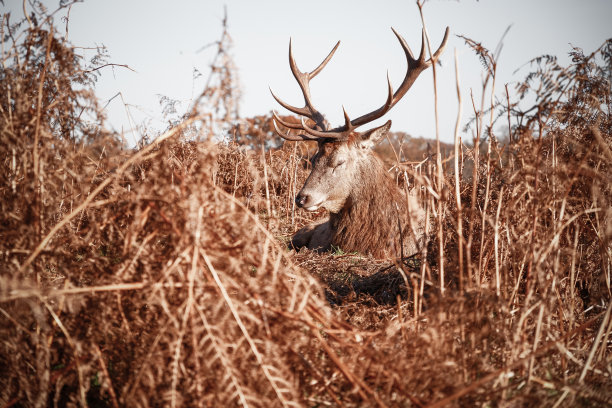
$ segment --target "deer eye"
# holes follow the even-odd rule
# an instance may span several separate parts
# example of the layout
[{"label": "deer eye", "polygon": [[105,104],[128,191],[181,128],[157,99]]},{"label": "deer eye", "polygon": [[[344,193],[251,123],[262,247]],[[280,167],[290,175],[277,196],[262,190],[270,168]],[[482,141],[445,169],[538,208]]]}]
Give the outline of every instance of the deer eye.
[{"label": "deer eye", "polygon": [[333,166],[333,170],[335,170],[345,163],[347,161],[343,160],[340,160],[336,162]]}]

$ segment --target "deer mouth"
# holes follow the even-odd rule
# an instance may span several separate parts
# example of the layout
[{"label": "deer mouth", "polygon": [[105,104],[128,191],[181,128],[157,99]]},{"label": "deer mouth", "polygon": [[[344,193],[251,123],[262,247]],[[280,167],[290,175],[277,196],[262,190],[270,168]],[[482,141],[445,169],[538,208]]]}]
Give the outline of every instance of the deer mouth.
[{"label": "deer mouth", "polygon": [[297,206],[306,210],[307,211],[314,211],[321,207],[325,200],[326,199],[319,194],[315,193],[312,194],[307,192],[300,192],[296,197],[295,202]]},{"label": "deer mouth", "polygon": [[320,203],[306,207],[304,207],[305,210],[310,212],[315,211],[320,208],[321,204],[322,203]]}]

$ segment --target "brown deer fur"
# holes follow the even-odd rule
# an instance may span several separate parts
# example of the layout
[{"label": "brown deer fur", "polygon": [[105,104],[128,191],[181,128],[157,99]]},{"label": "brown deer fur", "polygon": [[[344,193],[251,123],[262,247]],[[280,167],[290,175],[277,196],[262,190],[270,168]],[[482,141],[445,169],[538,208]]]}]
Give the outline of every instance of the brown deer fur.
[{"label": "brown deer fur", "polygon": [[[339,41],[322,63],[311,72],[300,72],[293,57],[291,40],[289,46],[289,66],[302,91],[305,103],[304,107],[298,107],[287,104],[272,93],[277,102],[288,110],[301,116],[300,124],[287,122],[274,113],[274,126],[280,136],[289,141],[317,141],[319,149],[313,160],[313,169],[296,199],[297,205],[309,211],[325,208],[330,214],[328,219],[306,227],[297,232],[292,239],[292,246],[297,249],[304,247],[319,251],[326,251],[336,246],[347,252],[355,251],[381,258],[413,255],[422,246],[424,238],[423,227],[425,216],[414,193],[404,193],[386,172],[381,160],[370,150],[389,132],[391,122],[365,132],[357,132],[356,128],[381,118],[406,94],[420,74],[435,63],[445,48],[450,33],[447,27],[440,47],[434,52],[429,60],[425,59],[425,33],[423,29],[420,54],[416,59],[403,37],[393,30],[405,54],[407,65],[406,75],[397,90],[393,93],[392,84],[388,81],[388,97],[383,106],[352,120],[344,110],[345,124],[333,129],[311,102],[310,81],[328,64],[339,45]],[[288,131],[279,130],[278,124],[284,126]],[[309,118],[314,127],[305,121]]]},{"label": "brown deer fur", "polygon": [[[369,147],[361,147],[354,137],[347,141],[319,143],[319,151],[314,158],[314,168],[298,197],[315,189],[330,190],[330,185],[334,183],[337,191],[331,191],[321,206],[331,211],[329,217],[319,222],[303,228],[295,234],[292,240],[293,247],[297,249],[304,247],[322,252],[337,247],[346,252],[358,252],[378,258],[409,256],[417,252],[422,241],[424,213],[414,193],[405,194],[397,185],[394,179],[388,174],[382,161]],[[332,167],[336,164],[334,160],[341,155],[347,162],[342,174],[343,178],[341,182],[327,183],[326,176],[319,174],[321,169]]]}]

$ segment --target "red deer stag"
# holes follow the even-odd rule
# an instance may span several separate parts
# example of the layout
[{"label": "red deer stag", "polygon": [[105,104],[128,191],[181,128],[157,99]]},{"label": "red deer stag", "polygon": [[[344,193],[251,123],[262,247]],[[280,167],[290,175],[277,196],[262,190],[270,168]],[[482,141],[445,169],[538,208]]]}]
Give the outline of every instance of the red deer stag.
[{"label": "red deer stag", "polygon": [[[405,40],[392,28],[405,53],[407,61],[407,74],[395,94],[388,78],[388,97],[383,106],[352,121],[344,110],[345,125],[332,129],[322,113],[315,109],[311,101],[309,82],[325,67],[339,46],[339,41],[322,63],[310,73],[299,71],[292,53],[291,40],[289,46],[289,65],[304,95],[305,106],[300,108],[287,104],[272,93],[276,101],[286,109],[301,116],[301,123],[288,123],[274,113],[274,126],[279,135],[288,141],[318,141],[318,150],[312,159],[313,169],[295,200],[297,205],[309,211],[325,208],[330,213],[329,218],[301,229],[292,237],[292,246],[296,249],[304,247],[321,252],[337,247],[347,252],[355,251],[379,258],[397,257],[416,253],[423,242],[425,214],[414,192],[406,194],[387,173],[382,161],[371,149],[384,138],[391,126],[390,120],[383,125],[363,132],[357,132],[356,128],[382,117],[405,95],[419,75],[436,61],[446,46],[449,30],[447,26],[442,43],[431,59],[425,60],[425,36],[423,31],[419,57],[415,59]],[[297,135],[279,130],[277,122],[289,129],[297,130]],[[309,118],[315,126],[308,124],[303,118]]]}]

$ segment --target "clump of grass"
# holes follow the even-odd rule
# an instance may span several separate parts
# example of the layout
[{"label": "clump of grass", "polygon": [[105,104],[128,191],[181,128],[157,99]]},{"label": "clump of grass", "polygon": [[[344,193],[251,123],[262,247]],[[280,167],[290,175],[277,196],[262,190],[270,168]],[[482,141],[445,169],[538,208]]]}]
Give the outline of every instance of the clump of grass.
[{"label": "clump of grass", "polygon": [[[15,42],[9,52],[11,68],[3,71],[2,130],[2,233],[1,314],[2,404],[45,405],[195,405],[207,401],[214,405],[290,404],[301,396],[293,366],[309,342],[317,336],[305,336],[306,343],[292,341],[294,328],[299,337],[317,327],[315,321],[331,322],[319,285],[293,265],[286,252],[245,202],[234,196],[235,186],[225,184],[224,161],[231,149],[208,141],[189,143],[200,120],[198,116],[190,116],[138,151],[124,150],[116,138],[100,129],[72,127],[67,134],[61,125],[79,114],[92,91],[75,91],[83,84],[74,82],[85,74],[70,45],[62,41],[47,21],[23,31],[23,42]],[[100,112],[92,98],[87,106],[95,116]],[[253,194],[259,194],[257,179],[249,184]],[[247,158],[240,158],[245,168],[254,164]],[[276,341],[282,337],[288,342],[283,347]],[[5,27],[12,35],[19,27]]]}]

